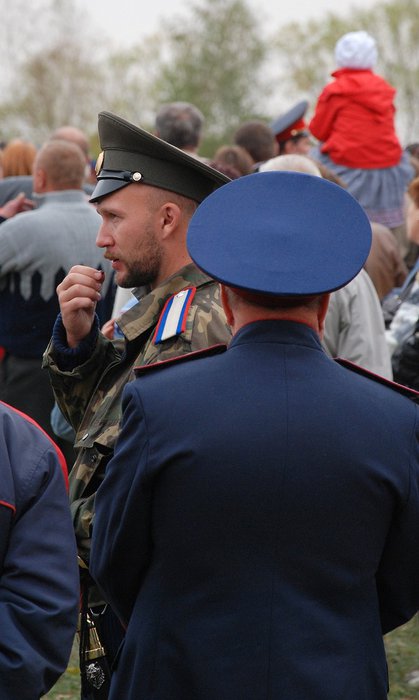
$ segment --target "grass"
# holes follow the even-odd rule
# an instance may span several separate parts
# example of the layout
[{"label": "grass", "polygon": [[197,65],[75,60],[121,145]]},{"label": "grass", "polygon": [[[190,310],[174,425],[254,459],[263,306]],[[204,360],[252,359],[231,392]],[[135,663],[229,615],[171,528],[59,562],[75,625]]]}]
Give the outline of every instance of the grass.
[{"label": "grass", "polygon": [[[390,681],[390,689],[389,700],[415,700],[419,699],[419,618],[417,614],[410,622],[394,631],[386,636],[386,646],[389,669]],[[409,683],[410,677],[415,671],[418,673],[418,685],[413,685]]]},{"label": "grass", "polygon": [[[386,636],[385,640],[387,653],[390,681],[390,687],[389,700],[419,700],[419,619],[417,615],[413,620]],[[44,698],[50,700],[80,700],[80,689],[77,647],[75,642],[68,668],[55,686]],[[418,672],[418,685],[409,685],[410,675],[416,671]]]},{"label": "grass", "polygon": [[79,700],[80,696],[80,684],[78,658],[78,646],[77,641],[75,641],[67,670],[61,677],[55,686],[47,695],[43,696],[43,700]]}]

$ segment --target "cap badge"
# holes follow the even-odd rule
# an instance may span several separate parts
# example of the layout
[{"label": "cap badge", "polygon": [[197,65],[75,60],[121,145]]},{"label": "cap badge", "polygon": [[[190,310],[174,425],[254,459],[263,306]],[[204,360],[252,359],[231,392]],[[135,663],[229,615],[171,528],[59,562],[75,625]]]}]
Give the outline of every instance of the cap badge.
[{"label": "cap badge", "polygon": [[102,168],[104,159],[104,151],[102,151],[99,155],[96,162],[95,169],[96,175],[100,175],[99,174]]}]

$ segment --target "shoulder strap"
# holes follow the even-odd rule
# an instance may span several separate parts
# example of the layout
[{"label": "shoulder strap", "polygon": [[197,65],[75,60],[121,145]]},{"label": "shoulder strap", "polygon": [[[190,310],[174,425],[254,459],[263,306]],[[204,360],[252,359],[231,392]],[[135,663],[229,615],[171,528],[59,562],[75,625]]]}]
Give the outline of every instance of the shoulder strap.
[{"label": "shoulder strap", "polygon": [[419,403],[419,392],[415,391],[415,390],[401,384],[397,383],[375,374],[364,368],[343,358],[335,358],[335,362],[349,370],[383,385],[412,400],[417,403]]},{"label": "shoulder strap", "polygon": [[227,345],[221,343],[209,347],[160,361],[146,365],[141,365],[134,367],[135,376],[137,377],[145,373],[147,374],[151,371],[160,369],[187,361],[208,357],[222,353],[227,350]]},{"label": "shoulder strap", "polygon": [[155,345],[180,334],[185,330],[188,312],[196,291],[196,287],[189,287],[171,296],[166,302],[160,315],[152,341]]}]

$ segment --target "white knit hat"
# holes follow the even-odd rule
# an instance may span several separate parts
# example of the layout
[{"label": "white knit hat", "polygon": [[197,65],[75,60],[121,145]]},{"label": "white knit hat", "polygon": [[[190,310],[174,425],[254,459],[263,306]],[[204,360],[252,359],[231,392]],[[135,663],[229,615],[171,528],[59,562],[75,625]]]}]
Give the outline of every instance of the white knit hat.
[{"label": "white knit hat", "polygon": [[335,49],[335,59],[337,66],[358,69],[369,69],[373,67],[377,59],[377,51],[375,39],[365,31],[349,32],[341,37],[336,44]]}]

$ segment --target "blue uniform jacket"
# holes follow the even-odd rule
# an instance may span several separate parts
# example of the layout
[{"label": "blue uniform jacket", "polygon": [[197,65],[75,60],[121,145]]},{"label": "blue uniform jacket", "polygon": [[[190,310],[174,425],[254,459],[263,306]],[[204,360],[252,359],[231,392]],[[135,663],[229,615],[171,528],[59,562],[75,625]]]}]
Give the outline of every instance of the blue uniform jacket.
[{"label": "blue uniform jacket", "polygon": [[52,442],[35,423],[13,409],[0,402],[0,700],[37,700],[50,689],[66,667],[74,638],[77,617],[79,584],[75,541],[65,484],[66,474],[60,465],[59,456]]},{"label": "blue uniform jacket", "polygon": [[117,448],[97,495],[91,571],[128,630],[112,683],[111,700],[386,700],[387,676],[382,634],[410,619],[419,607],[419,491],[418,406],[391,388],[354,373],[325,356],[316,333],[303,324],[280,321],[249,323],[234,337],[227,352],[146,372],[125,389],[123,428]]}]

